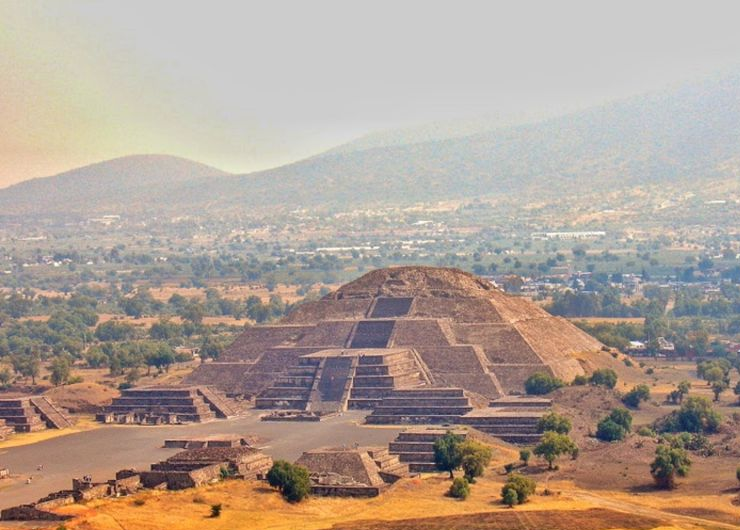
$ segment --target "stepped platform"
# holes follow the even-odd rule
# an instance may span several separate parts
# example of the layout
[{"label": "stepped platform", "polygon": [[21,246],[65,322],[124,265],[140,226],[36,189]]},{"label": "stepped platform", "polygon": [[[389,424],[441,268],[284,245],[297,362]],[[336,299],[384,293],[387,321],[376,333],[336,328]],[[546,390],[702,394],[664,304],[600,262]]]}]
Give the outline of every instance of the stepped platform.
[{"label": "stepped platform", "polygon": [[312,493],[320,495],[372,497],[377,495],[390,484],[409,474],[408,466],[400,462],[396,455],[391,455],[386,448],[323,448],[302,453],[303,454],[295,463],[308,469],[312,485]]},{"label": "stepped platform", "polygon": [[235,408],[226,397],[212,388],[200,386],[190,386],[188,387],[145,387],[124,390],[121,396],[114,399],[111,405],[106,408],[105,412],[97,416],[98,421],[106,423],[157,424],[198,423],[212,420],[216,418],[226,418],[235,415]]},{"label": "stepped platform", "polygon": [[462,388],[432,388],[395,390],[381,400],[366,419],[366,423],[371,424],[436,424],[457,423],[460,417],[474,410],[470,400]]},{"label": "stepped platform", "polygon": [[6,426],[11,427],[17,432],[33,432],[49,428],[63,429],[72,426],[72,422],[67,416],[65,411],[56,405],[48,398],[43,396],[0,399],[0,419],[5,421]]},{"label": "stepped platform", "polygon": [[491,401],[489,408],[472,411],[461,418],[459,424],[470,426],[510,443],[528,445],[532,445],[538,443],[541,437],[536,426],[541,418],[550,410],[551,400],[544,398],[521,396],[508,396]]},{"label": "stepped platform", "polygon": [[405,348],[361,349],[344,348],[322,350],[303,355],[296,365],[289,367],[286,374],[277,379],[276,383],[259,394],[256,400],[256,407],[263,409],[278,409],[310,412],[318,415],[331,414],[349,409],[369,409],[377,405],[379,401],[397,389],[417,387],[428,384],[413,352]]},{"label": "stepped platform", "polygon": [[389,444],[388,453],[399,458],[400,462],[408,466],[409,472],[413,473],[432,472],[438,471],[435,464],[434,455],[434,443],[449,431],[466,438],[467,431],[460,429],[418,428],[412,428],[401,432],[394,441]]}]

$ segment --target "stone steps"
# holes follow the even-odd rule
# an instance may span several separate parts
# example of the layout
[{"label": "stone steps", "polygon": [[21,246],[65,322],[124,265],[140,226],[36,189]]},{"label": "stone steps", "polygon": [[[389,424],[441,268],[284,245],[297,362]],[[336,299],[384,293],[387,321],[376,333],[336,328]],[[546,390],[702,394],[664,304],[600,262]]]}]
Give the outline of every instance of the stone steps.
[{"label": "stone steps", "polygon": [[31,403],[35,406],[49,427],[60,429],[69,428],[73,426],[72,422],[66,416],[56,405],[47,398],[43,396],[30,398]]}]

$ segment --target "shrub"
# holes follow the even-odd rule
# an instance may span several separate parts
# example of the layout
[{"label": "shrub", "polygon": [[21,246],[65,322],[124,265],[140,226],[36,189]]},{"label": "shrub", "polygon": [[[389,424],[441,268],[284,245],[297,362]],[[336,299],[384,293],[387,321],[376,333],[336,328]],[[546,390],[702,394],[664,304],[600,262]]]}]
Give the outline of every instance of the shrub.
[{"label": "shrub", "polygon": [[449,492],[450,496],[463,500],[465,500],[469,496],[470,492],[470,486],[468,482],[465,478],[461,477],[455,477],[450,487]]},{"label": "shrub", "polygon": [[687,398],[681,406],[679,410],[675,411],[656,422],[656,430],[659,432],[671,432],[712,433],[717,432],[721,423],[722,419],[720,414],[712,408],[711,403],[706,398],[695,396]]},{"label": "shrub", "polygon": [[213,504],[215,505],[211,505],[211,516],[212,518],[216,518],[220,517],[222,509],[222,504]]},{"label": "shrub", "polygon": [[511,508],[515,505],[519,503],[518,494],[516,490],[512,488],[505,488],[502,492],[502,499],[504,503]]},{"label": "shrub", "polygon": [[611,369],[606,368],[604,369],[598,369],[593,372],[590,378],[590,384],[597,386],[604,386],[608,388],[613,389],[616,385],[618,377],[615,371]]},{"label": "shrub", "polygon": [[527,394],[534,395],[542,395],[547,394],[564,386],[566,384],[561,380],[545,373],[537,372],[528,378],[525,382],[525,389]]},{"label": "shrub", "polygon": [[461,451],[461,446],[464,441],[463,437],[448,431],[445,435],[436,440],[433,448],[436,467],[440,470],[449,472],[451,480],[453,477],[453,471],[459,468],[462,464],[463,455]]},{"label": "shrub", "polygon": [[504,502],[508,504],[507,499],[512,500],[514,499],[513,495],[506,491],[513,490],[516,494],[516,504],[522,504],[526,502],[529,496],[534,494],[536,490],[536,482],[532,479],[516,473],[508,476],[507,481],[503,487],[501,492],[501,496]]},{"label": "shrub", "polygon": [[583,386],[588,384],[589,380],[588,376],[584,375],[577,375],[574,379],[572,383],[575,386]]},{"label": "shrub", "polygon": [[636,431],[639,436],[646,437],[653,437],[657,434],[649,427],[647,426],[642,426]]},{"label": "shrub", "polygon": [[537,427],[538,430],[541,434],[547,431],[553,431],[562,434],[567,434],[571,431],[572,427],[571,421],[566,417],[554,412],[550,412],[542,417],[538,422]]},{"label": "shrub", "polygon": [[519,455],[520,455],[520,459],[525,466],[528,466],[529,461],[531,457],[531,450],[529,449],[521,449]]},{"label": "shrub", "polygon": [[277,460],[273,465],[267,475],[268,483],[273,487],[279,490],[285,499],[291,502],[298,502],[310,494],[310,481],[308,471],[304,467],[291,464],[283,460]]},{"label": "shrub", "polygon": [[608,417],[606,417],[599,422],[597,426],[596,436],[599,440],[608,442],[619,441],[623,440],[627,434],[623,427],[616,423]]},{"label": "shrub", "polygon": [[650,397],[650,389],[646,384],[641,384],[634,387],[622,397],[622,402],[629,407],[637,409],[640,406],[641,402],[648,401]]},{"label": "shrub", "polygon": [[137,498],[133,500],[133,504],[136,506],[143,506],[146,502],[146,500],[142,498]]},{"label": "shrub", "polygon": [[740,481],[740,466],[738,466],[736,470],[736,477],[739,483]]},{"label": "shrub", "polygon": [[577,447],[575,443],[568,435],[558,433],[551,431],[544,433],[540,444],[535,447],[534,454],[543,458],[548,462],[548,468],[553,470],[553,462],[560,456],[564,454],[569,454],[573,455],[577,451]]},{"label": "shrub", "polygon": [[628,410],[623,408],[614,408],[609,415],[605,417],[598,423],[597,428],[596,437],[600,440],[609,442],[623,440],[630,431],[632,422],[632,417]]},{"label": "shrub", "polygon": [[677,476],[686,476],[691,466],[691,462],[685,450],[680,448],[674,448],[664,445],[660,445],[656,448],[655,459],[650,466],[650,471],[657,486],[661,488],[671,489],[675,488],[675,481]]}]

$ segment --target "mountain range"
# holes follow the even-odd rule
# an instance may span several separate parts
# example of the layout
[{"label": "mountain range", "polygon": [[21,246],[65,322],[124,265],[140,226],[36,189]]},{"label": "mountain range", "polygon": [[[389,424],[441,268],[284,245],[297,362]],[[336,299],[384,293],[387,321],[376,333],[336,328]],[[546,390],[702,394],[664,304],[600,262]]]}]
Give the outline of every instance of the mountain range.
[{"label": "mountain range", "polygon": [[182,211],[236,211],[244,209],[313,207],[320,206],[349,207],[411,203],[481,197],[513,197],[519,195],[559,198],[584,190],[617,190],[640,185],[668,182],[695,186],[710,180],[737,179],[740,166],[740,76],[733,75],[665,91],[642,95],[539,122],[500,127],[473,134],[416,141],[420,136],[389,133],[388,138],[367,137],[319,155],[274,169],[238,176],[196,162],[164,155],[139,155],[115,159],[45,178],[31,180],[0,190],[0,211],[6,214],[50,215],[136,212],[158,214]]}]

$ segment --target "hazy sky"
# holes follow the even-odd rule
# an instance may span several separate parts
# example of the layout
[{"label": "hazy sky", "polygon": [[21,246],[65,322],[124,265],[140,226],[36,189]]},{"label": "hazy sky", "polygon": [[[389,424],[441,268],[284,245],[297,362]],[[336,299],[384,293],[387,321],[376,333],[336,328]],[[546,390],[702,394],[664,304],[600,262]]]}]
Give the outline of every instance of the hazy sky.
[{"label": "hazy sky", "polygon": [[240,2],[0,0],[0,186],[121,155],[137,153],[167,153],[188,157],[232,171],[244,172],[290,162],[375,130],[478,115],[548,114],[598,103],[733,67],[740,63],[740,2],[576,1],[509,2],[349,1]]}]

